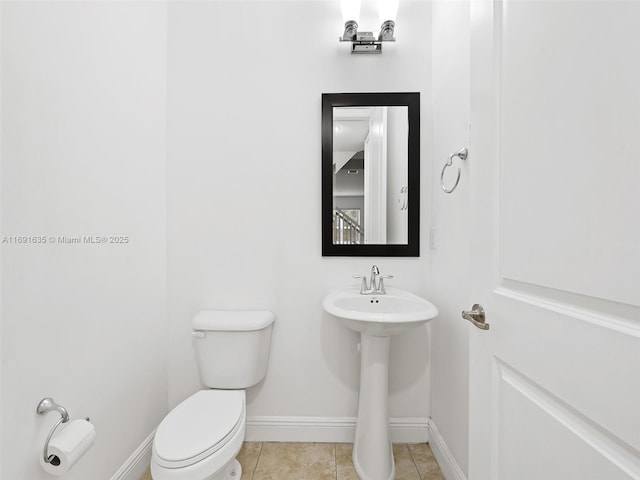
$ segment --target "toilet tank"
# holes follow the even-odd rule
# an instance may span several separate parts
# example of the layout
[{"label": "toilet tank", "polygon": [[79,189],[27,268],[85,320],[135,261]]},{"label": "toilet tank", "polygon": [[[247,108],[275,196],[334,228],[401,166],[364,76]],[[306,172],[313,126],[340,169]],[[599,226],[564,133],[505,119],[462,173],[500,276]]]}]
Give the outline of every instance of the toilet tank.
[{"label": "toilet tank", "polygon": [[268,311],[235,311],[207,310],[197,313],[192,322],[195,351],[201,383],[206,387],[220,389],[243,389],[259,383],[265,376],[269,354],[272,327],[274,320],[274,314]]}]

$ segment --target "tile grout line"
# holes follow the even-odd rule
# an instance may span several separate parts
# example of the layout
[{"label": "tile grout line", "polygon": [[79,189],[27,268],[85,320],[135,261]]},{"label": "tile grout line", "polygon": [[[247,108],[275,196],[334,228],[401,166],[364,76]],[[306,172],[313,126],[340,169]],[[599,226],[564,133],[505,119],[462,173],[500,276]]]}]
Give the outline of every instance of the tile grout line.
[{"label": "tile grout line", "polygon": [[264,442],[260,442],[260,446],[258,454],[255,465],[254,464],[253,471],[251,472],[251,476],[250,480],[253,480],[255,476],[255,475],[262,451],[264,444]]},{"label": "tile grout line", "polygon": [[407,443],[407,448],[409,452],[411,458],[413,462],[415,468],[418,474],[418,477],[421,479],[419,480],[424,480],[423,477],[423,476],[418,466],[412,451],[408,444]]},{"label": "tile grout line", "polygon": [[335,475],[335,479],[338,480],[338,471],[337,454],[337,450],[336,443],[333,443],[334,457]]}]

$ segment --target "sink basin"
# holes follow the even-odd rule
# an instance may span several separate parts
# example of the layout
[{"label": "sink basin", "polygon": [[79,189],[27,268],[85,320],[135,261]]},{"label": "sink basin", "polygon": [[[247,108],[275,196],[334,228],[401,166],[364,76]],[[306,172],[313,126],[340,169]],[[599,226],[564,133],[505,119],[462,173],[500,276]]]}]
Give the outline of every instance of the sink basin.
[{"label": "sink basin", "polygon": [[324,309],[330,314],[339,318],[345,326],[360,333],[361,359],[360,386],[357,417],[352,458],[354,467],[361,480],[393,480],[395,476],[395,467],[389,428],[388,389],[390,337],[407,331],[425,323],[438,315],[438,310],[432,303],[418,296],[399,289],[387,288],[387,294],[371,295],[361,295],[358,288],[346,288],[327,295],[323,302]]},{"label": "sink basin", "polygon": [[339,290],[328,295],[323,302],[324,309],[329,313],[342,319],[344,324],[350,329],[375,335],[394,335],[399,334],[425,323],[438,315],[438,310],[432,303],[414,294],[396,288],[388,288],[386,294],[376,295],[361,295],[357,288]]}]

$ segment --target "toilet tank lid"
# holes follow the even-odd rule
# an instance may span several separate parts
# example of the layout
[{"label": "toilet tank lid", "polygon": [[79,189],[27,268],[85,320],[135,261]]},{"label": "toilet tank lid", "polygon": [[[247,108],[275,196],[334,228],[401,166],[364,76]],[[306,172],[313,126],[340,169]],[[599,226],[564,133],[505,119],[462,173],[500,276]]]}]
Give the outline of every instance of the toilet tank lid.
[{"label": "toilet tank lid", "polygon": [[207,310],[199,312],[193,319],[192,324],[193,330],[214,331],[252,331],[261,330],[267,327],[273,323],[275,319],[274,314],[269,311],[238,311],[216,310]]}]

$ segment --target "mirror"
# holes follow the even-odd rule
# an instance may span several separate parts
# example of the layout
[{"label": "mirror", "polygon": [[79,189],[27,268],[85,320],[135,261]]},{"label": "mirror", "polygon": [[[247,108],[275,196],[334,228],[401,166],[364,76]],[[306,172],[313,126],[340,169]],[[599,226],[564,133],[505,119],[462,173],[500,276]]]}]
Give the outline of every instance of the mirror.
[{"label": "mirror", "polygon": [[420,93],[350,93],[350,94],[322,94],[322,256],[419,256],[420,140]]}]

